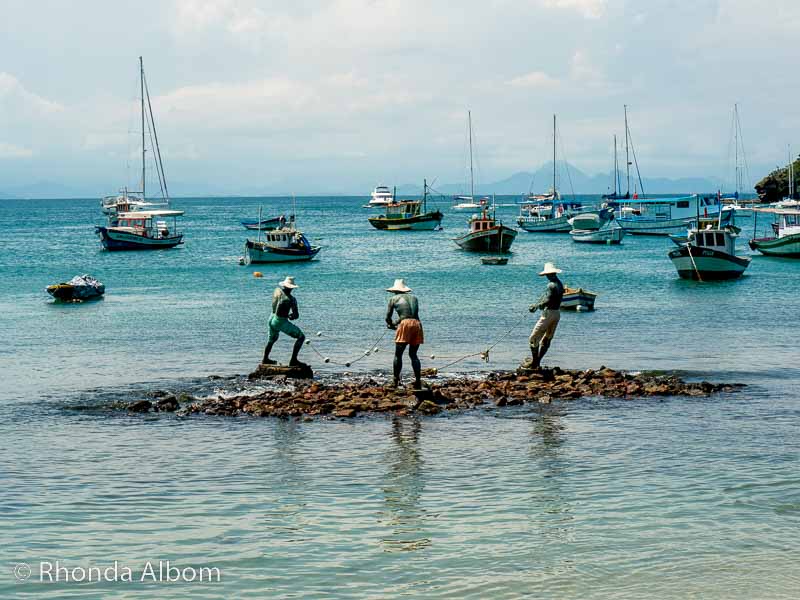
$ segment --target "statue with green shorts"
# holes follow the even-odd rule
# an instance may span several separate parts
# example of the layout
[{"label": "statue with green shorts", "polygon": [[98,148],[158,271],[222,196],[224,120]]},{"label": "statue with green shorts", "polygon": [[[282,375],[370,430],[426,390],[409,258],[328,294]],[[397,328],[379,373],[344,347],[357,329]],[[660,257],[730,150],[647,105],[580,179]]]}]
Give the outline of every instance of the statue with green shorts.
[{"label": "statue with green shorts", "polygon": [[301,329],[291,322],[299,317],[297,302],[292,294],[293,290],[299,287],[294,281],[294,277],[287,276],[278,286],[273,293],[272,300],[272,313],[268,323],[269,333],[268,342],[265,348],[262,364],[271,365],[277,364],[269,356],[273,346],[280,334],[284,333],[296,340],[293,349],[289,366],[306,367],[308,366],[298,360],[298,354],[305,340],[305,336]]}]

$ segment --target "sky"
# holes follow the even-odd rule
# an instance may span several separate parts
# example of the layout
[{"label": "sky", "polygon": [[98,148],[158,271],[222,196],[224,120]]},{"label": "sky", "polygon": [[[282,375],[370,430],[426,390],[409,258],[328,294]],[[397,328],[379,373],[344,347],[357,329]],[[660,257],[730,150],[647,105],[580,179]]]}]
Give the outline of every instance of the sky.
[{"label": "sky", "polygon": [[478,181],[497,181],[520,171],[533,171],[551,158],[552,114],[558,114],[560,158],[589,174],[611,172],[614,134],[624,137],[623,105],[628,105],[631,134],[643,176],[733,179],[731,116],[737,102],[751,184],[786,159],[789,143],[800,149],[800,115],[798,111],[797,40],[800,36],[800,2],[731,0],[488,0],[453,3],[435,0],[350,0],[273,2],[266,0],[59,1],[0,0],[0,190],[48,181],[93,197],[112,193],[125,184],[135,188],[138,169],[138,56],[143,56],[168,183],[174,194],[369,193],[377,183],[463,182],[467,165],[467,110],[472,112]]}]

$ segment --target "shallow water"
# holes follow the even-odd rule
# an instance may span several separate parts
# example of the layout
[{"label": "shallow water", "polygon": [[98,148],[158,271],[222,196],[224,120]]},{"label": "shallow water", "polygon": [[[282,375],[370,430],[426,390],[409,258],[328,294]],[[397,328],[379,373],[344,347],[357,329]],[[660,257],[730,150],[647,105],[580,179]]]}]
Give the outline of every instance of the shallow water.
[{"label": "shallow water", "polygon": [[[667,257],[669,240],[627,237],[621,247],[584,247],[565,237],[519,233],[507,267],[485,267],[449,240],[461,231],[466,215],[447,211],[444,232],[395,234],[369,229],[360,199],[300,198],[300,226],[324,247],[319,261],[291,267],[237,266],[245,234],[237,220],[289,208],[284,199],[194,199],[174,202],[185,211],[186,247],[157,253],[102,253],[90,225],[98,219],[97,201],[0,201],[0,270],[9,286],[0,301],[0,514],[2,542],[0,597],[46,598],[247,597],[378,597],[743,598],[796,598],[800,487],[795,326],[800,262],[755,257],[745,277],[737,281],[705,285],[679,280]],[[621,401],[589,399],[546,407],[513,407],[424,419],[372,417],[347,422],[129,416],[105,408],[156,388],[204,394],[233,392],[245,384],[239,379],[207,380],[209,373],[226,376],[249,371],[260,358],[270,292],[287,273],[298,278],[301,322],[322,354],[341,362],[358,357],[383,333],[384,288],[404,276],[420,297],[426,336],[424,366],[438,366],[484,348],[510,330],[485,363],[470,358],[448,371],[511,367],[521,358],[533,319],[525,310],[543,288],[536,273],[547,259],[565,269],[565,282],[600,292],[595,313],[564,314],[548,362],[565,366],[680,370],[686,376],[747,383],[743,392],[704,399]],[[14,583],[12,565],[46,560],[76,566],[123,564],[139,571],[147,560],[220,568],[221,583]],[[48,300],[43,287],[85,271],[106,282],[108,297],[93,304],[58,306]],[[364,374],[387,368],[391,343],[384,337],[380,350],[348,368],[325,365],[307,348],[304,353],[314,367]],[[289,342],[280,340],[276,356],[288,354]]]}]

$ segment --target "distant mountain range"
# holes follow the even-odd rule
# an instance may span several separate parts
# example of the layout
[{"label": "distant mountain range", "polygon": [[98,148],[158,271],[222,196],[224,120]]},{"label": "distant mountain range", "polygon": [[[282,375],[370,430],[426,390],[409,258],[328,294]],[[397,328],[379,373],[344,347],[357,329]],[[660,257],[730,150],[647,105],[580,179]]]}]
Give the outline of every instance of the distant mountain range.
[{"label": "distant mountain range", "polygon": [[[503,195],[516,195],[530,193],[545,193],[552,186],[552,162],[543,165],[535,172],[518,172],[507,178],[493,183],[476,184],[474,193],[484,195],[494,194]],[[612,172],[590,176],[573,166],[569,166],[569,176],[564,168],[559,168],[558,187],[562,194],[601,194],[611,191],[613,185]],[[720,183],[717,179],[695,177],[678,179],[662,178],[642,178],[644,192],[648,194],[671,194],[708,193],[716,191]],[[446,195],[469,194],[468,184],[462,183],[433,184],[436,191]],[[422,191],[420,185],[405,184],[396,186],[398,194],[418,194]],[[632,173],[631,180],[631,193],[635,189],[642,193],[638,181]],[[625,173],[620,173],[622,193],[626,188]]]},{"label": "distant mountain range", "polygon": [[[552,162],[543,165],[535,172],[518,172],[505,179],[491,183],[480,183],[476,185],[476,194],[521,195],[529,192],[544,193],[550,188],[552,177]],[[0,198],[78,198],[97,197],[101,195],[96,188],[88,193],[83,186],[78,188],[47,181],[41,181],[33,184],[0,187]],[[564,194],[599,194],[609,192],[612,185],[612,172],[590,176],[570,164],[568,172],[560,163],[559,168],[559,189]],[[696,177],[675,179],[665,178],[643,178],[644,192],[648,194],[662,194],[707,193],[716,191],[721,183],[717,179]],[[225,188],[217,184],[210,186],[194,183],[187,185],[176,182],[169,186],[174,197],[206,196],[233,196],[288,195],[284,190],[271,189],[267,186],[252,186],[240,189]],[[298,190],[299,195],[341,195],[368,196],[372,188],[366,185],[361,189],[316,191]],[[454,195],[469,193],[465,183],[434,183],[435,190],[443,194]],[[417,195],[421,193],[421,184],[404,184],[397,186],[397,193],[404,195]],[[634,181],[639,192],[638,182],[632,174],[631,185],[633,191]],[[623,192],[625,189],[624,172],[620,177]]]}]

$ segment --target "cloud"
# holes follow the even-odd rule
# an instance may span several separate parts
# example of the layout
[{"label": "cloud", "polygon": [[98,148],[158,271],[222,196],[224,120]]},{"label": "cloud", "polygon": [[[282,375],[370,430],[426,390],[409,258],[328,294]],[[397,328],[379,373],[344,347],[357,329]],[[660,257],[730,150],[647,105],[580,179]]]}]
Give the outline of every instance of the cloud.
[{"label": "cloud", "polygon": [[540,71],[534,71],[527,74],[516,77],[506,83],[512,87],[525,88],[551,89],[559,85],[559,81]]},{"label": "cloud", "polygon": [[30,158],[35,154],[31,149],[21,147],[8,143],[0,142],[0,159],[7,159]]},{"label": "cloud", "polygon": [[4,104],[20,104],[27,109],[42,114],[50,114],[60,112],[64,110],[63,106],[56,102],[49,100],[27,90],[16,77],[9,73],[5,72],[0,72],[0,101]]},{"label": "cloud", "polygon": [[566,9],[576,11],[585,18],[590,19],[598,19],[605,15],[607,7],[607,0],[542,0],[542,5],[546,8]]}]

